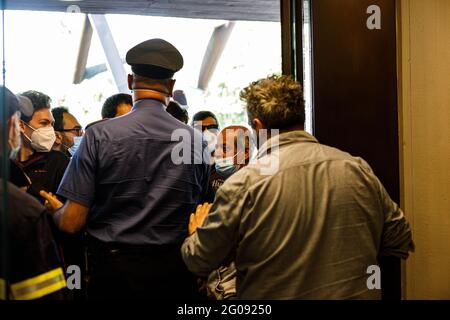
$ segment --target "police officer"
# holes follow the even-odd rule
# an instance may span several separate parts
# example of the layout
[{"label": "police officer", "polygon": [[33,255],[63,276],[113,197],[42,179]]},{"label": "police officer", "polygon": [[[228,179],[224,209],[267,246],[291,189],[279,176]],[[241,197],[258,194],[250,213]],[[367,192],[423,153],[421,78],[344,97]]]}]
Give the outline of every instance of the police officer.
[{"label": "police officer", "polygon": [[[0,233],[8,232],[8,255],[1,249],[0,254],[0,262],[7,258],[8,272],[5,278],[4,269],[0,274],[0,300],[10,299],[17,300],[48,299],[63,299],[66,292],[66,284],[61,262],[51,230],[51,218],[38,200],[22,191],[11,183],[7,183],[7,190],[3,189],[5,185],[0,177],[0,199],[4,199],[6,193],[8,197],[9,211],[7,225],[0,225]],[[31,101],[23,97],[18,98],[7,88],[0,86],[1,97],[4,93],[6,107],[8,139],[4,139],[9,142],[6,148],[10,158],[15,158],[21,146],[19,123],[21,116],[30,116],[34,113]],[[2,205],[0,207],[0,218],[4,214]],[[7,244],[0,243],[0,248],[4,249]],[[0,130],[0,141],[3,141],[1,134]],[[5,220],[0,219],[0,224]],[[5,264],[0,263],[0,268]],[[5,238],[0,237],[1,242]]]},{"label": "police officer", "polygon": [[[132,74],[128,76],[128,84],[133,93],[134,104],[131,112],[121,117],[98,123],[87,130],[78,150],[74,155],[58,190],[58,194],[68,199],[65,205],[53,215],[56,223],[61,230],[71,233],[76,232],[85,226],[89,239],[88,243],[90,278],[88,286],[88,299],[105,298],[189,298],[196,289],[196,283],[183,264],[180,253],[181,244],[186,236],[189,216],[200,202],[206,190],[209,177],[208,161],[193,163],[172,161],[172,151],[179,145],[179,141],[172,141],[172,134],[181,130],[191,137],[192,149],[186,149],[192,159],[203,152],[206,142],[200,143],[200,151],[195,146],[195,141],[202,140],[201,133],[173,118],[165,109],[170,100],[175,82],[172,75],[183,67],[183,59],[176,47],[161,39],[153,39],[141,43],[129,50],[126,56],[127,63],[131,65]],[[49,200],[52,195],[42,194]]]}]

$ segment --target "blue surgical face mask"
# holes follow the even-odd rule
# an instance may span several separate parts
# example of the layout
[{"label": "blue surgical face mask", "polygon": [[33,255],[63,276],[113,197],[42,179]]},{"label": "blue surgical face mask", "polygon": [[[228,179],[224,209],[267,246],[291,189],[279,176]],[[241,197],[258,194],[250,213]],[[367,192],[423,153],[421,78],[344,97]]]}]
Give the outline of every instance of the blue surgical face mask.
[{"label": "blue surgical face mask", "polygon": [[73,156],[79,147],[80,144],[82,140],[82,136],[76,136],[72,138],[74,143],[68,150],[69,154],[70,152],[71,156]]},{"label": "blue surgical face mask", "polygon": [[220,175],[225,179],[229,178],[232,175],[239,170],[239,165],[234,164],[234,159],[239,153],[235,155],[230,157],[222,158],[216,158],[215,161],[215,166],[216,172]]}]

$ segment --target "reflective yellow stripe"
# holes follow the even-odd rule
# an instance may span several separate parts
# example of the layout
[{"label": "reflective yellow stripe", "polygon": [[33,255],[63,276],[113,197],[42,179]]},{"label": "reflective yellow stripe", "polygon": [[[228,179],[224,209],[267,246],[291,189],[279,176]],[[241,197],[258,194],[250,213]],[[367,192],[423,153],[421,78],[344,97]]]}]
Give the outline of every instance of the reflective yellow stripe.
[{"label": "reflective yellow stripe", "polygon": [[62,268],[58,268],[53,270],[35,277],[16,283],[11,285],[11,289],[12,295],[15,300],[27,300],[36,299],[52,293],[66,287],[66,284]]},{"label": "reflective yellow stripe", "polygon": [[13,293],[14,297],[15,300],[31,300],[40,298],[47,295],[55,292],[66,287],[66,283],[64,279],[50,285],[46,286],[38,290],[32,291],[25,293],[21,292],[19,297]]},{"label": "reflective yellow stripe", "polygon": [[0,278],[0,300],[6,300],[6,288],[4,279]]}]

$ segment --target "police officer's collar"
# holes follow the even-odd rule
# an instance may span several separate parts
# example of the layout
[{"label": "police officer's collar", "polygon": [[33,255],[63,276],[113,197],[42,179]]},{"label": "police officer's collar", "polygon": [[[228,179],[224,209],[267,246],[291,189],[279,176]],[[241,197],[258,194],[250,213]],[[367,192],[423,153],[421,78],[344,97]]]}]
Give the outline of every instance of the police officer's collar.
[{"label": "police officer's collar", "polygon": [[166,106],[168,105],[172,94],[163,90],[151,89],[144,88],[146,89],[133,89],[132,92],[133,100],[136,101],[147,99],[150,99],[160,101]]},{"label": "police officer's collar", "polygon": [[146,108],[151,109],[160,109],[164,111],[165,111],[166,107],[162,102],[157,100],[151,99],[141,99],[134,102],[132,109],[132,112],[138,109]]}]

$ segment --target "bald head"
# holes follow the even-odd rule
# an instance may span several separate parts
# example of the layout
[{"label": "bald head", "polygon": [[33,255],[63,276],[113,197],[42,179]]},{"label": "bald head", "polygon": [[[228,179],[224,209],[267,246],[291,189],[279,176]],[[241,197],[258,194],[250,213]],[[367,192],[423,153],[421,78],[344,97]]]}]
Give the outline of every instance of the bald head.
[{"label": "bald head", "polygon": [[215,154],[215,158],[220,158],[235,157],[234,162],[236,164],[243,166],[247,165],[249,163],[251,152],[250,139],[251,133],[249,129],[243,126],[234,125],[226,127],[220,132],[218,136],[216,149]]}]

